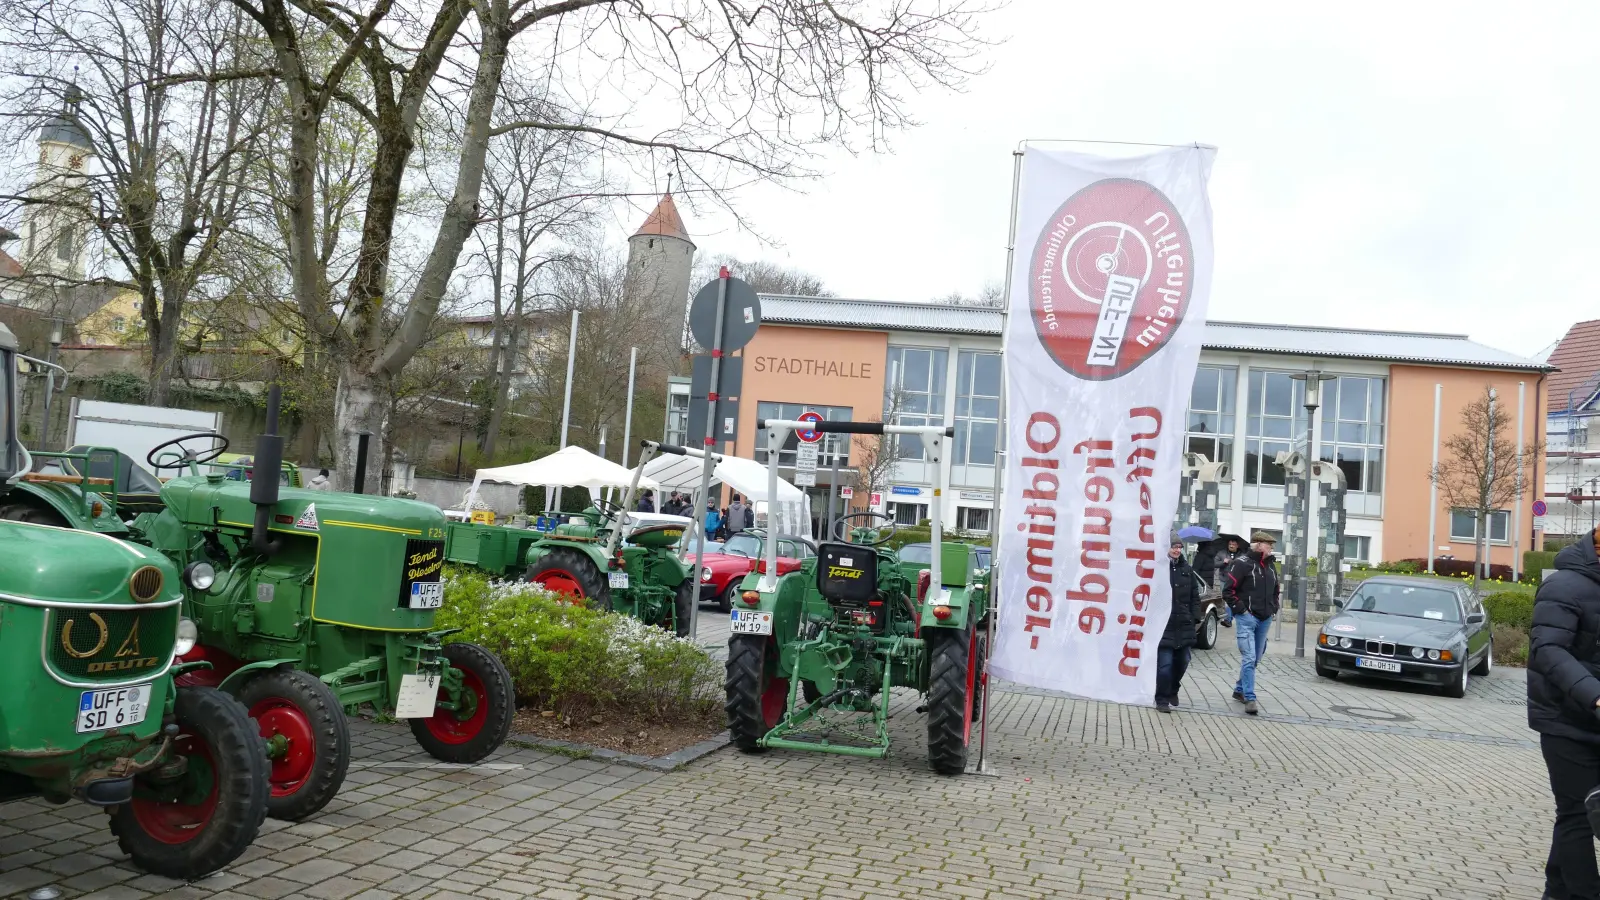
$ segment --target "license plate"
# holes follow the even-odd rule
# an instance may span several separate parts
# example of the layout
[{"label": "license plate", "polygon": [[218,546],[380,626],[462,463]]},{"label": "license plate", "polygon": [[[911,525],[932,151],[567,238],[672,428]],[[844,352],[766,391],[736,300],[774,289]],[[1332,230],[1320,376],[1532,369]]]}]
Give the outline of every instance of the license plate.
[{"label": "license plate", "polygon": [[87,733],[134,725],[145,720],[151,695],[151,686],[146,684],[113,689],[85,691],[81,694],[76,729],[77,733]]},{"label": "license plate", "polygon": [[753,610],[733,610],[731,614],[731,631],[735,634],[770,635],[773,630],[773,613]]},{"label": "license plate", "polygon": [[442,606],[443,594],[443,582],[412,583],[409,607],[413,609],[437,609]]},{"label": "license plate", "polygon": [[1386,660],[1366,658],[1363,657],[1356,660],[1357,667],[1392,673],[1400,673],[1402,670],[1400,663]]},{"label": "license plate", "polygon": [[629,589],[629,577],[627,572],[623,571],[613,571],[609,573],[609,587],[613,589]]}]

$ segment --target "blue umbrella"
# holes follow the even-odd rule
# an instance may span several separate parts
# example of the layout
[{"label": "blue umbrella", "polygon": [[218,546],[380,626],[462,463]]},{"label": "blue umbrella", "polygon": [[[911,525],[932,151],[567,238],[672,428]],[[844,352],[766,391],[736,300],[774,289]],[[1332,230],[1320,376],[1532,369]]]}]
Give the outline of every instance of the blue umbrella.
[{"label": "blue umbrella", "polygon": [[1208,541],[1215,538],[1215,533],[1209,529],[1195,525],[1191,525],[1183,528],[1178,532],[1178,538],[1188,541]]}]

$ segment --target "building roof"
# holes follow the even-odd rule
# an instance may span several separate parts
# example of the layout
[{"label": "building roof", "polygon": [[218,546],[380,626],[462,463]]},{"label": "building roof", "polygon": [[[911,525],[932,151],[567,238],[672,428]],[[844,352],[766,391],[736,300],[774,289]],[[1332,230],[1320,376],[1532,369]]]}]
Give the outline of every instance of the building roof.
[{"label": "building roof", "polygon": [[[1462,335],[1207,321],[1202,345],[1208,349],[1496,369],[1550,371],[1550,365],[1477,343]],[[943,303],[915,303],[794,296],[762,295],[762,321],[777,324],[859,328],[864,326],[892,330],[1000,336],[1003,311],[992,307],[960,306]]]},{"label": "building roof", "polygon": [[0,277],[17,277],[23,275],[23,268],[18,261],[3,250],[0,250]]},{"label": "building roof", "polygon": [[636,232],[634,236],[645,235],[672,237],[693,244],[688,234],[683,221],[676,207],[672,194],[669,192],[663,195],[655,208]]},{"label": "building roof", "polygon": [[1600,389],[1597,379],[1600,374],[1600,318],[1574,323],[1549,357],[1550,364],[1562,370],[1549,378],[1549,409],[1553,411],[1568,410],[1570,401],[1573,406],[1580,406]]},{"label": "building roof", "polygon": [[83,96],[75,84],[69,87],[63,101],[62,109],[47,121],[41,130],[39,139],[41,143],[54,142],[89,151],[93,151],[93,144],[79,120],[78,110]]}]

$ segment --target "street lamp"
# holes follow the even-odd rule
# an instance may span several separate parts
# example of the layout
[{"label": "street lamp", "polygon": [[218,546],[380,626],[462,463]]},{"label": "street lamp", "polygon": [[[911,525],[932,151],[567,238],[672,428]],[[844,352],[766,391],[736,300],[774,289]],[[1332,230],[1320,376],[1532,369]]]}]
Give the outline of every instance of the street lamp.
[{"label": "street lamp", "polygon": [[1315,412],[1320,405],[1321,383],[1337,378],[1314,368],[1304,373],[1290,376],[1292,380],[1304,382],[1304,407],[1307,412],[1307,424],[1304,463],[1304,500],[1301,526],[1300,557],[1293,565],[1295,578],[1293,595],[1297,608],[1295,657],[1305,657],[1305,634],[1306,630],[1309,568],[1308,564],[1311,551],[1311,524],[1313,515],[1314,461]]},{"label": "street lamp", "polygon": [[52,318],[49,338],[50,350],[46,360],[50,365],[46,367],[46,391],[43,403],[43,428],[40,436],[39,447],[45,450],[49,449],[50,408],[55,387],[54,380],[54,372],[60,346],[63,341],[64,321],[60,318]]}]

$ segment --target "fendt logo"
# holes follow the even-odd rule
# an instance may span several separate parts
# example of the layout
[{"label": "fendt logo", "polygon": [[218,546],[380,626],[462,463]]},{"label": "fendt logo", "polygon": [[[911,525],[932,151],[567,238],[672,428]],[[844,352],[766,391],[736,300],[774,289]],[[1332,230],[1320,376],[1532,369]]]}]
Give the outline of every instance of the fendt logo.
[{"label": "fendt logo", "polygon": [[835,566],[829,566],[827,576],[831,578],[859,579],[862,574],[860,570]]},{"label": "fendt logo", "polygon": [[1193,289],[1188,233],[1177,210],[1163,194],[1147,182],[1115,177],[1090,184],[1069,198],[1047,221],[1036,244],[1030,267],[1029,296],[1034,323],[1044,348],[1061,368],[1085,380],[1109,381],[1132,371],[1163,348],[1182,321]]}]

